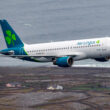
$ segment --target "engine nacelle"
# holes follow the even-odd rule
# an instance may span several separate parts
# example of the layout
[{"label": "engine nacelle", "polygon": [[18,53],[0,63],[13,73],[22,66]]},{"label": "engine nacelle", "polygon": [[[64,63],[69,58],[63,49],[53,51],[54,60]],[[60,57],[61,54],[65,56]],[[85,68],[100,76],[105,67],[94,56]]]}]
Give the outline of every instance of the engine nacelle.
[{"label": "engine nacelle", "polygon": [[68,56],[64,56],[66,57],[55,58],[57,59],[53,60],[53,64],[56,65],[60,66],[61,67],[71,67],[73,63],[73,58]]},{"label": "engine nacelle", "polygon": [[106,58],[95,58],[96,61],[103,62],[109,61],[110,58],[108,57],[104,57]]}]

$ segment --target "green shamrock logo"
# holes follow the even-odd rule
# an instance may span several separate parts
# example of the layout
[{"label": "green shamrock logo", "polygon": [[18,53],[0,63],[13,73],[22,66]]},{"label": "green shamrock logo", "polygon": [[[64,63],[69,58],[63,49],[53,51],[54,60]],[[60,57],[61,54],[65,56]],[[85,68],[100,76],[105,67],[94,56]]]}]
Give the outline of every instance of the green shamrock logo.
[{"label": "green shamrock logo", "polygon": [[96,43],[99,44],[100,42],[100,40],[97,40]]},{"label": "green shamrock logo", "polygon": [[14,33],[13,35],[10,30],[6,30],[6,35],[8,36],[5,37],[6,41],[8,44],[9,45],[12,43],[14,47],[14,41],[16,41],[16,37]]}]

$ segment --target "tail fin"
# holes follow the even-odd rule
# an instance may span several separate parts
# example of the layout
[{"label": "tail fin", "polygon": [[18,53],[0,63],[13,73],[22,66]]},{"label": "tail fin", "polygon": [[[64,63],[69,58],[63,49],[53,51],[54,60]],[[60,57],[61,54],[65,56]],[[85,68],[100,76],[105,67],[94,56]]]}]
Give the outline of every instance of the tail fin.
[{"label": "tail fin", "polygon": [[22,41],[21,41],[19,37],[8,23],[6,20],[0,20],[1,27],[3,32],[6,43],[8,48],[17,47],[23,47],[24,45]]}]

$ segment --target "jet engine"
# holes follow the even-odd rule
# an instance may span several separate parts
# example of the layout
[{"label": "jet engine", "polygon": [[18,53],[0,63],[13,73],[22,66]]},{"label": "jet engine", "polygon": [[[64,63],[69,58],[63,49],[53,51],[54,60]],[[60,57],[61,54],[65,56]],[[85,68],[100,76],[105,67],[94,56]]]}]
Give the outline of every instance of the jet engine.
[{"label": "jet engine", "polygon": [[58,65],[60,67],[71,67],[73,63],[73,58],[68,56],[64,56],[66,57],[60,57],[53,60],[53,64],[56,65]]},{"label": "jet engine", "polygon": [[103,58],[95,58],[96,61],[103,62],[109,61],[110,57],[107,57]]}]

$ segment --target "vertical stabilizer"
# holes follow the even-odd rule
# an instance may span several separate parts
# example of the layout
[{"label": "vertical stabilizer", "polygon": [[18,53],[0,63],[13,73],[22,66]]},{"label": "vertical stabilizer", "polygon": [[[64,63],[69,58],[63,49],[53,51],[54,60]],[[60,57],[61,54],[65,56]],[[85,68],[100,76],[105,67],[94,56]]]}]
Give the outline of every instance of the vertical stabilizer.
[{"label": "vertical stabilizer", "polygon": [[8,48],[17,47],[23,47],[24,45],[20,38],[19,37],[8,23],[6,20],[0,20],[1,28],[3,32],[6,43]]}]

